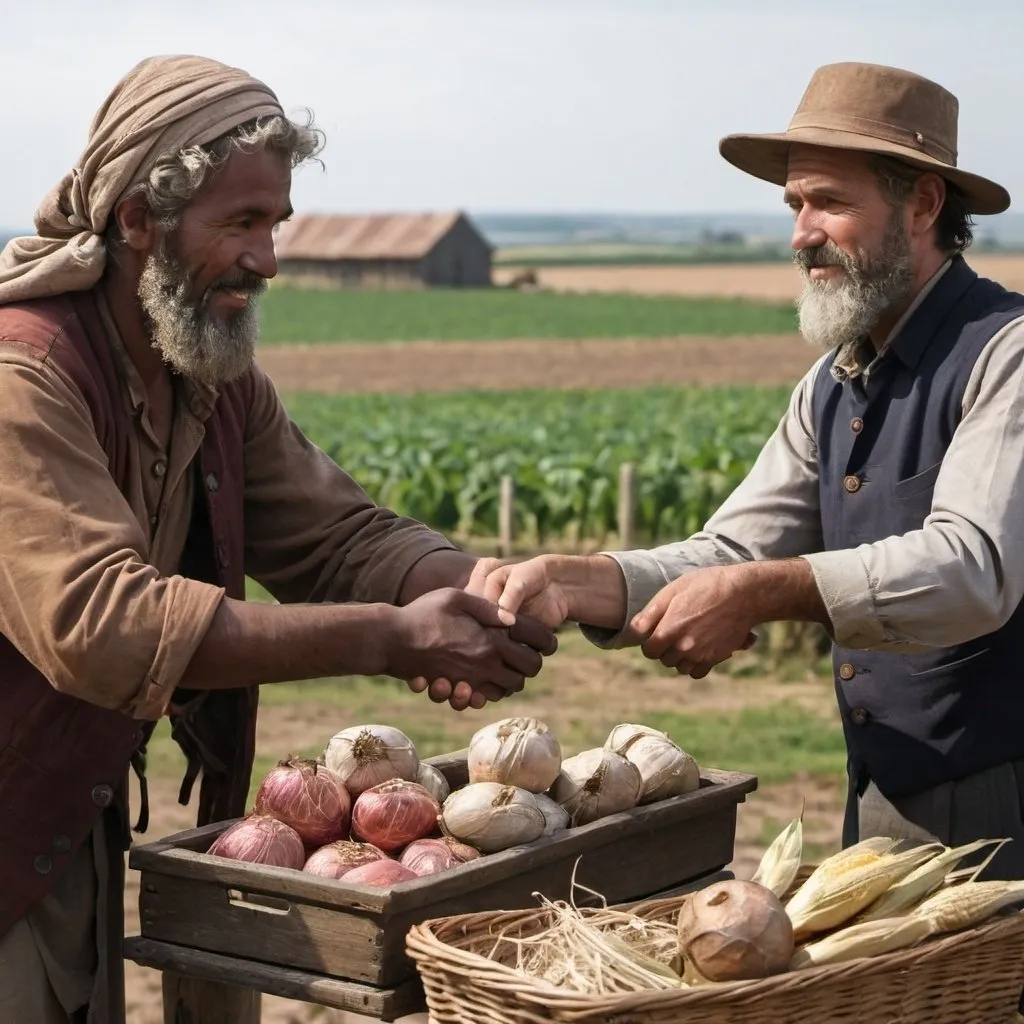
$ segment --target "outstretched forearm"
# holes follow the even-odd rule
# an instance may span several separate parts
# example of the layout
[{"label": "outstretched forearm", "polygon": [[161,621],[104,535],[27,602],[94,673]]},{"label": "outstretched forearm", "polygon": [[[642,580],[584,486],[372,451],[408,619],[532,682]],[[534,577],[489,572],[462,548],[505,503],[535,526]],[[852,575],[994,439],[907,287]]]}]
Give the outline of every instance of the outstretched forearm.
[{"label": "outstretched forearm", "polygon": [[186,669],[179,685],[193,689],[220,689],[349,674],[371,675],[385,672],[389,639],[393,635],[394,610],[385,605],[329,604],[284,605],[223,599]]}]

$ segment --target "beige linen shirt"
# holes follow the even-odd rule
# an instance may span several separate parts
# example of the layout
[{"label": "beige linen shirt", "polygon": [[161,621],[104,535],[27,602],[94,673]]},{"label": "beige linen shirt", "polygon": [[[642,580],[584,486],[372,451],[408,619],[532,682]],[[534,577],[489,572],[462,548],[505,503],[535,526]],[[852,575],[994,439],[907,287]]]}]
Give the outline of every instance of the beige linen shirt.
[{"label": "beige linen shirt", "polygon": [[[1024,596],[1024,316],[1001,329],[982,351],[968,380],[962,404],[963,416],[944,458],[935,485],[931,510],[921,529],[844,550],[823,551],[815,429],[812,412],[813,383],[828,354],[819,358],[794,389],[787,409],[747,476],[698,533],[683,541],[644,550],[605,552],[619,562],[626,580],[628,599],[626,624],[664,585],[699,567],[802,556],[809,562],[831,621],[833,639],[843,647],[910,653],[950,645],[993,631],[1004,623]],[[873,370],[862,352],[839,352],[830,370],[836,378]],[[623,633],[584,626],[583,631],[598,646],[614,646],[623,641]],[[947,262],[931,279],[886,341],[893,338],[947,268]]]}]

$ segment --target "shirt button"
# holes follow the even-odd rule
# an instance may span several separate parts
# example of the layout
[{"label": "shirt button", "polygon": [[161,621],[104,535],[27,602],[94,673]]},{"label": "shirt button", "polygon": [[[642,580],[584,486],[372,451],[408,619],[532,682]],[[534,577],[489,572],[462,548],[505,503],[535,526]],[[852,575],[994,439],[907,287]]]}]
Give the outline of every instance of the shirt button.
[{"label": "shirt button", "polygon": [[848,663],[844,663],[839,668],[839,675],[841,679],[846,680],[852,679],[856,673],[856,671],[853,665]]},{"label": "shirt button", "polygon": [[52,861],[50,857],[46,855],[38,855],[34,860],[34,868],[37,873],[44,875],[49,873],[52,868]]},{"label": "shirt button", "polygon": [[113,792],[112,787],[106,784],[101,784],[96,786],[92,789],[91,796],[93,802],[97,807],[106,808],[111,804],[113,799]]},{"label": "shirt button", "polygon": [[68,853],[71,848],[71,842],[69,837],[65,835],[58,835],[54,837],[53,844],[54,850],[58,853]]},{"label": "shirt button", "polygon": [[206,486],[210,492],[216,492],[219,488],[219,481],[217,475],[211,471],[206,477]]},{"label": "shirt button", "polygon": [[851,420],[850,427],[853,433],[859,433],[862,431],[864,424],[862,418],[858,417],[855,417]]},{"label": "shirt button", "polygon": [[855,475],[848,475],[844,477],[843,484],[844,487],[847,492],[852,494],[859,490],[861,486],[861,481],[859,477]]},{"label": "shirt button", "polygon": [[868,711],[863,708],[853,708],[850,714],[850,718],[853,724],[858,726],[862,726],[866,724],[870,716]]},{"label": "shirt button", "polygon": [[165,475],[167,468],[166,462],[162,461],[158,461],[153,464],[152,469],[153,475],[159,478]]}]

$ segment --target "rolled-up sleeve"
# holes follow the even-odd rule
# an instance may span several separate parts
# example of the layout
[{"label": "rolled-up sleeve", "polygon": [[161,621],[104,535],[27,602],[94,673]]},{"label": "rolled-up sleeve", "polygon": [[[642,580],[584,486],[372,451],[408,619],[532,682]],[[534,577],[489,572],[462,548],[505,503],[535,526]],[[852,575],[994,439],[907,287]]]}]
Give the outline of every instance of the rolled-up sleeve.
[{"label": "rolled-up sleeve", "polygon": [[747,561],[792,557],[820,550],[822,542],[817,455],[812,408],[812,385],[827,355],[818,359],[792,392],[787,409],[757,457],[749,473],[706,523],[705,528],[687,539],[649,549],[603,552],[618,561],[625,579],[627,595],[626,617],[622,629],[615,631],[582,625],[583,634],[599,647],[615,647],[623,643],[625,626],[663,587],[688,572],[710,566],[737,564]]},{"label": "rolled-up sleeve", "polygon": [[261,372],[254,373],[254,396],[248,419],[246,442],[246,571],[281,602],[364,602],[397,603],[405,577],[421,558],[436,551],[454,549],[455,545],[421,523],[375,504],[361,486],[292,422],[270,379]]},{"label": "rolled-up sleeve", "polygon": [[160,718],[224,596],[221,588],[178,576],[164,577],[147,560],[148,540],[108,470],[107,458],[97,439],[89,409],[76,389],[52,367],[5,351],[0,357],[0,631],[60,692],[143,719]]},{"label": "rolled-up sleeve", "polygon": [[832,621],[836,642],[850,648],[911,651],[951,645],[1000,629],[1024,597],[1024,317],[996,334],[977,359],[965,391],[962,417],[942,461],[934,487],[931,508],[920,529],[848,549],[813,554],[807,557]]}]

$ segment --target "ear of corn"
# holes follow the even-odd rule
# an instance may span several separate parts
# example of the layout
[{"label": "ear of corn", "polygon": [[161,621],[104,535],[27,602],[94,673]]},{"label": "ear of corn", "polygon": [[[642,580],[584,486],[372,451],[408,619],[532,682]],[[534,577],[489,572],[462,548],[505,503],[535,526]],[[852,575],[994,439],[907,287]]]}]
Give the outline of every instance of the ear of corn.
[{"label": "ear of corn", "polygon": [[[866,922],[898,916],[941,887],[950,869],[963,858],[989,845],[1001,846],[1006,840],[983,840],[953,848],[946,848],[911,872],[887,890],[863,912],[858,920]],[[969,870],[976,872],[986,865],[988,858],[983,864]]]},{"label": "ear of corn", "polygon": [[801,815],[790,823],[776,838],[766,851],[752,880],[771,890],[775,896],[781,899],[789,889],[797,875],[802,862],[803,848],[803,830],[802,821],[803,809]]},{"label": "ear of corn", "polygon": [[911,946],[930,935],[930,928],[927,921],[903,917],[874,920],[849,926],[802,947],[796,951],[788,968],[795,970],[852,960],[860,957],[875,956]]},{"label": "ear of corn", "polygon": [[910,917],[927,922],[932,935],[969,928],[983,921],[1008,905],[1024,899],[1024,880],[969,882],[941,889],[915,907]]},{"label": "ear of corn", "polygon": [[795,941],[799,942],[814,934],[830,930],[848,922],[877,899],[889,888],[936,853],[937,843],[916,847],[901,853],[878,853],[863,844],[857,844],[861,849],[853,847],[825,860],[803,884],[785,907],[793,924]]}]

